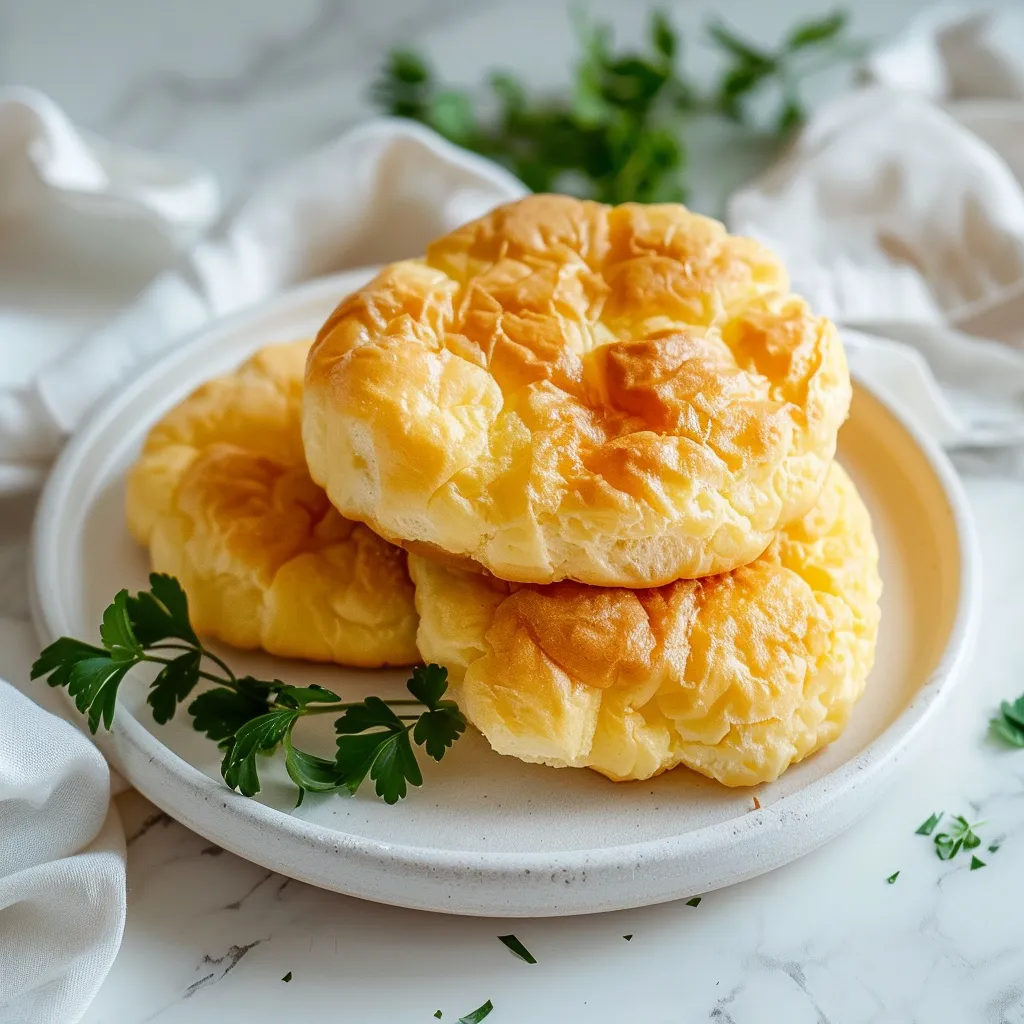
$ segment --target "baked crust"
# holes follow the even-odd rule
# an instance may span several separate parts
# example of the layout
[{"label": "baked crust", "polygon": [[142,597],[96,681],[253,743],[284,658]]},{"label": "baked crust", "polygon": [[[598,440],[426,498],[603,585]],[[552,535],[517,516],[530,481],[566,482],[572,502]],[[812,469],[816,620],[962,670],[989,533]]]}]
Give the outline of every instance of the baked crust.
[{"label": "baked crust", "polygon": [[235,372],[204,384],[152,428],[139,458],[127,476],[126,514],[131,533],[149,550],[153,569],[177,576],[188,594],[193,627],[239,648],[261,648],[273,654],[364,667],[411,664],[419,660],[415,644],[416,618],[412,585],[406,570],[406,555],[362,525],[342,518],[306,470],[301,440],[300,411],[303,372],[309,341],[265,347]]},{"label": "baked crust", "polygon": [[748,786],[776,779],[787,767],[840,736],[861,693],[874,659],[881,590],[877,551],[868,513],[846,473],[834,463],[816,507],[782,532],[756,562],[726,574],[643,590],[590,587],[570,581],[544,586],[514,584],[409,556],[420,616],[418,643],[424,659],[446,665],[460,707],[497,752],[561,767],[590,767],[615,780],[644,779],[682,764],[730,786]]},{"label": "baked crust", "polygon": [[777,259],[754,240],[730,236],[719,223],[672,204],[610,206],[542,194],[502,207],[432,243],[423,259],[395,263],[339,305],[320,331],[307,363],[302,434],[311,473],[344,516],[365,522],[394,543],[442,552],[511,581],[544,583],[567,579],[605,586],[645,587],[729,570],[757,558],[778,530],[806,513],[818,496],[851,395],[845,356],[835,328],[788,291],[787,273]]}]

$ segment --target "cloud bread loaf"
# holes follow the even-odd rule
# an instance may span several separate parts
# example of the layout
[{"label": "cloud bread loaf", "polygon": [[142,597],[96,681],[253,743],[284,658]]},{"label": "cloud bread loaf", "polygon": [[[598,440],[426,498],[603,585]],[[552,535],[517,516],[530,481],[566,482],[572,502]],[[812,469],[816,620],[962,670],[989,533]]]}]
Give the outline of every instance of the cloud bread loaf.
[{"label": "cloud bread loaf", "polygon": [[462,565],[476,563],[504,580],[544,583],[567,579],[605,586],[645,587],[729,570],[757,558],[780,528],[804,515],[818,496],[851,395],[847,365],[835,328],[788,291],[787,273],[776,258],[755,241],[728,235],[720,224],[675,204],[609,206],[542,194],[502,207],[432,243],[424,258],[393,264],[340,304],[319,332],[307,365],[302,432],[310,471],[343,515],[366,522],[394,543]]},{"label": "cloud bread loaf", "polygon": [[126,509],[130,532],[149,549],[153,569],[177,576],[187,592],[194,628],[240,648],[262,648],[273,654],[364,667],[411,664],[419,660],[415,644],[416,616],[405,552],[384,541],[365,526],[342,518],[308,475],[301,440],[301,390],[308,341],[265,347],[235,372],[205,384],[153,426],[139,458],[128,475]]},{"label": "cloud bread loaf", "polygon": [[497,752],[556,766],[591,767],[614,780],[643,779],[682,764],[733,787],[767,782],[840,735],[863,688],[874,657],[881,588],[876,547],[868,514],[847,474],[834,463],[818,502],[803,518],[789,525],[754,563],[725,574],[648,589],[596,588],[569,581],[545,586],[512,584],[410,555],[420,617],[418,644],[424,659],[447,665],[460,707]]}]

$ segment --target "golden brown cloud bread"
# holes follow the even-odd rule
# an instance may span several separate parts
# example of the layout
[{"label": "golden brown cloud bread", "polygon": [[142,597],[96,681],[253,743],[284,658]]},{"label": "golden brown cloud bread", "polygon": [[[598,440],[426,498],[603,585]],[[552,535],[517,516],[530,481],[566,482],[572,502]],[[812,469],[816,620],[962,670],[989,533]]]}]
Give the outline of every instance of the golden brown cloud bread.
[{"label": "golden brown cloud bread", "polygon": [[415,645],[416,613],[404,552],[383,540],[365,526],[342,518],[308,474],[301,445],[300,398],[308,341],[266,347],[235,372],[206,383],[154,426],[128,478],[126,508],[131,533],[150,550],[153,569],[177,576],[188,594],[194,628],[240,648],[262,648],[273,654],[366,667],[409,664],[419,660]]},{"label": "golden brown cloud bread", "polygon": [[757,558],[779,528],[804,514],[816,500],[849,404],[850,386],[844,354],[834,326],[789,292],[784,267],[756,241],[728,235],[720,224],[675,205],[609,207],[564,197],[534,196],[500,209],[432,243],[424,259],[395,263],[339,305],[319,333],[307,366],[302,433],[311,472],[340,511],[413,550],[445,552],[463,563],[473,560],[503,579],[539,583],[570,579],[598,585],[647,586],[728,570]]},{"label": "golden brown cloud bread", "polygon": [[643,779],[682,764],[733,787],[775,780],[787,767],[838,737],[863,690],[874,656],[881,587],[877,569],[877,550],[867,512],[846,473],[834,463],[816,507],[783,531],[757,561],[726,574],[649,589],[595,588],[573,582],[545,585],[518,585],[409,556],[420,616],[418,643],[424,659],[447,665],[459,706],[498,752],[555,766],[591,767],[615,780]]}]

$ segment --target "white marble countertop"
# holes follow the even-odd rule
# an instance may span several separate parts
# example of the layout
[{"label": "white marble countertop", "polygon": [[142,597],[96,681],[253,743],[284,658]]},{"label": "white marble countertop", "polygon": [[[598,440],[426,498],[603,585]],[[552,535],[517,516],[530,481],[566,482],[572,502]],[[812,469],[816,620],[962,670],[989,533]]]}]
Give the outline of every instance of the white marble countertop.
[{"label": "white marble countertop", "polygon": [[[90,1024],[265,1022],[296,1019],[407,1022],[452,1021],[491,998],[493,1024],[531,1021],[756,1024],[959,1024],[1024,1022],[1024,943],[1019,882],[1024,862],[1024,754],[1000,749],[987,738],[987,720],[998,700],[1024,690],[1022,610],[1024,483],[972,476],[966,482],[982,540],[985,608],[978,652],[968,676],[913,763],[905,767],[888,797],[847,834],[794,865],[704,898],[697,908],[678,904],[593,917],[535,921],[460,919],[377,906],[314,889],[239,860],[164,817],[135,793],[118,798],[128,837],[129,913],[123,948],[86,1021]],[[160,4],[132,0],[5,0],[0,6],[0,62],[5,80],[42,87],[82,123],[116,139],[184,155],[214,168],[231,196],[269,169],[329,137],[365,111],[365,85],[387,47],[409,41],[425,47],[454,81],[472,81],[496,61],[528,73],[541,84],[563,79],[571,32],[562,6],[538,0],[350,0],[343,2],[225,0]],[[983,820],[985,870],[970,872],[966,857],[944,864],[914,829],[939,809]],[[0,504],[7,544],[0,546],[0,615],[25,615],[21,578],[31,501]],[[758,37],[823,8],[821,0],[729,1],[714,9]],[[919,5],[915,0],[857,3],[856,24],[865,34],[887,33]],[[624,39],[641,31],[638,4],[594,3],[595,17],[614,20]],[[495,937],[514,931],[539,959],[534,967],[514,959]],[[696,28],[704,12],[699,4],[676,5],[681,25]]]}]

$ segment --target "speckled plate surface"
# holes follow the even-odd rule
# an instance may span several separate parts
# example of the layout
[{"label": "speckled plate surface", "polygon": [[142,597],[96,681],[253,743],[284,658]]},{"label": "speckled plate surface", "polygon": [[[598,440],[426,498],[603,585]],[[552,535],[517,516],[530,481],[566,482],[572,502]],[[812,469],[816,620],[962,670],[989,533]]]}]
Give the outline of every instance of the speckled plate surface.
[{"label": "speckled plate surface", "polygon": [[[313,796],[293,812],[294,792],[276,761],[263,772],[266,787],[257,802],[232,793],[220,781],[218,750],[191,729],[186,715],[161,728],[148,715],[142,682],[124,684],[113,731],[97,738],[113,764],[151,801],[195,831],[245,858],[307,882],[372,900],[451,913],[511,916],[568,915],[640,906],[698,894],[771,870],[808,852],[838,834],[865,812],[954,687],[973,633],[978,591],[977,560],[967,506],[956,478],[943,454],[915,436],[883,403],[858,384],[849,421],[840,435],[840,459],[855,480],[874,518],[885,588],[878,656],[867,691],[842,739],[792,769],[773,785],[733,791],[681,768],[646,783],[614,784],[591,772],[549,769],[494,754],[472,730],[441,763],[425,765],[425,784],[392,808],[363,791],[353,798]],[[33,563],[34,615],[42,643],[64,634],[94,639],[102,610],[118,589],[146,586],[147,558],[128,536],[123,513],[123,478],[150,425],[203,380],[234,367],[261,345],[312,334],[341,296],[367,279],[369,271],[356,271],[307,285],[261,307],[204,329],[120,393],[69,443],[49,480],[35,522]],[[345,670],[224,651],[238,669],[299,684],[318,681],[351,698],[402,692],[405,673]],[[328,722],[305,741],[325,754],[333,747]]]}]

